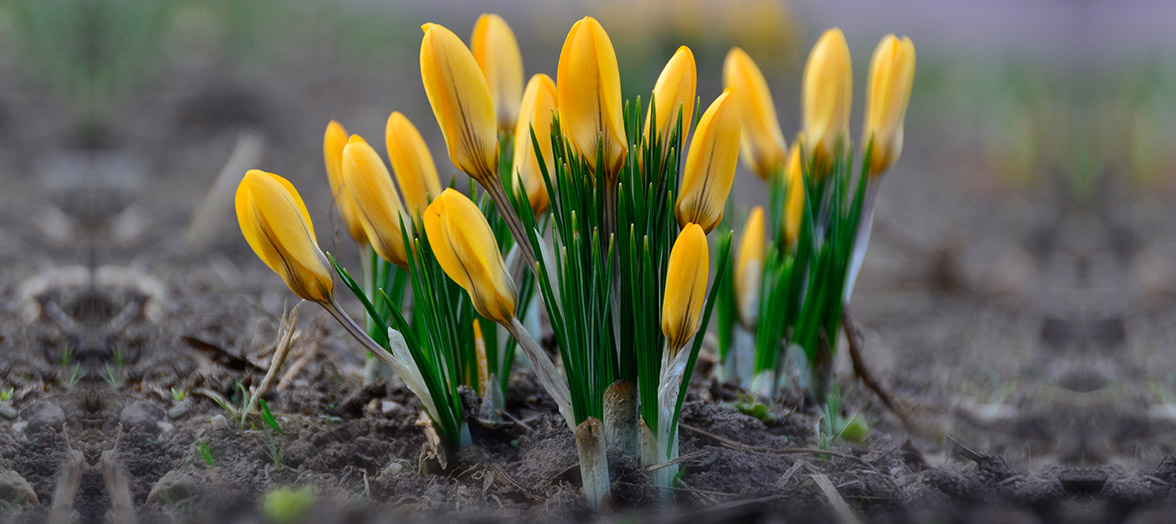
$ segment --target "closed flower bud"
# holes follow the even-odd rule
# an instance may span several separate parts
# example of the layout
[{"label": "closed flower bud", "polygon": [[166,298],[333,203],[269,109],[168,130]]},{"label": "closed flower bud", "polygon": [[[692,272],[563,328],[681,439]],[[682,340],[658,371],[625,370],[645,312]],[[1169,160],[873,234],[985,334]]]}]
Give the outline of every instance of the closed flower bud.
[{"label": "closed flower bud", "polygon": [[755,328],[758,315],[766,243],[764,209],[760,206],[755,206],[749,214],[744,227],[736,260],[734,284],[736,303],[741,323],[750,330]]},{"label": "closed flower bud", "polygon": [[349,233],[356,243],[362,245],[368,243],[361,223],[355,213],[353,204],[343,188],[342,161],[342,152],[348,140],[344,127],[336,121],[332,120],[328,125],[324,135],[323,146],[325,167],[334,200]]},{"label": "closed flower bud", "polygon": [[708,234],[721,221],[738,162],[740,143],[740,117],[736,99],[729,87],[714,101],[701,118],[688,152],[675,209],[675,213],[679,224],[696,223]]},{"label": "closed flower bud", "polygon": [[427,238],[439,264],[448,276],[468,292],[476,310],[484,317],[502,324],[509,324],[514,316],[517,289],[505,265],[490,226],[475,204],[459,191],[448,188],[427,207],[423,218]]},{"label": "closed flower bud", "polygon": [[320,303],[329,302],[333,288],[333,272],[325,256],[319,248],[310,218],[305,204],[292,184],[280,176],[258,170],[249,170],[238,186],[235,198],[235,206],[239,225],[247,242],[262,261],[282,278],[290,289],[301,298]]},{"label": "closed flower bud", "polygon": [[688,224],[681,232],[672,247],[667,267],[662,313],[662,329],[671,358],[693,337],[698,329],[699,317],[705,298],[709,267],[709,253],[705,233],[698,224]]},{"label": "closed flower bud", "polygon": [[508,132],[513,130],[519,114],[520,102],[523,90],[523,67],[521,54],[515,35],[504,19],[496,14],[482,14],[476,22],[471,40],[470,49],[477,63],[485,76],[496,109],[499,131]]},{"label": "closed flower bud", "polygon": [[[647,114],[644,134],[652,141],[650,125],[654,123],[663,148],[675,147],[680,152],[685,143],[692,121],[695,99],[697,76],[695,59],[693,53],[687,46],[681,46],[671,58],[659,76],[653,90],[650,112],[656,109],[656,123],[651,122]],[[679,113],[683,125],[679,144],[668,144],[669,137],[677,125]]]},{"label": "closed flower bud", "polygon": [[532,127],[549,174],[554,179],[554,159],[550,135],[557,96],[555,84],[550,77],[544,74],[537,74],[530,79],[524,92],[520,112],[520,117],[515,130],[515,140],[512,171],[521,179],[533,212],[538,215],[546,211],[551,203],[531,137]]},{"label": "closed flower bud", "polygon": [[[837,27],[826,31],[812,49],[805,64],[802,87],[802,108],[804,133],[806,138],[805,151],[806,158],[813,162],[822,170],[832,161],[839,141],[847,140],[852,99],[852,69],[849,49],[843,33]],[[848,147],[848,143],[844,143],[842,147]]]},{"label": "closed flower bud", "polygon": [[442,131],[452,163],[484,186],[500,183],[497,179],[498,157],[497,124],[495,109],[486,79],[470,51],[452,31],[437,24],[425,24],[420,54],[422,81],[431,106]]},{"label": "closed flower bud", "polygon": [[723,76],[724,86],[734,90],[740,111],[742,127],[742,151],[745,164],[762,179],[768,180],[772,173],[781,168],[786,158],[787,152],[785,141],[777,117],[776,109],[766,82],[760,70],[748,55],[741,48],[732,48],[724,61]]},{"label": "closed flower bud", "polygon": [[401,226],[402,220],[406,229],[411,229],[411,223],[405,214],[400,199],[395,190],[390,174],[376,151],[360,137],[354,135],[343,151],[343,164],[344,184],[352,199],[361,222],[373,248],[381,258],[407,268],[407,260]]},{"label": "closed flower bud", "polygon": [[790,249],[796,245],[802,224],[805,201],[805,194],[806,188],[803,173],[800,148],[804,138],[798,137],[794,143],[789,153],[787,166],[785,170],[787,195],[785,201],[782,227],[786,247]]},{"label": "closed flower bud", "polygon": [[432,198],[440,195],[441,187],[435,163],[423,138],[415,126],[401,113],[393,111],[386,123],[386,145],[390,162],[408,211],[415,217],[423,212]]},{"label": "closed flower bud", "polygon": [[862,147],[867,147],[873,138],[869,172],[873,176],[879,176],[900,157],[903,145],[904,120],[912,88],[916,59],[915,49],[911,40],[905,36],[900,40],[892,33],[881,40],[872,57],[867,86],[866,111],[863,128]]},{"label": "closed flower bud", "polygon": [[[607,180],[614,181],[627,153],[627,140],[622,115],[622,106],[619,73],[615,52],[609,37],[597,20],[591,17],[585,17],[574,24],[568,34],[562,48],[557,70],[557,88],[562,130],[572,141],[593,169],[604,174]],[[604,166],[596,166],[597,156],[603,152]]]}]

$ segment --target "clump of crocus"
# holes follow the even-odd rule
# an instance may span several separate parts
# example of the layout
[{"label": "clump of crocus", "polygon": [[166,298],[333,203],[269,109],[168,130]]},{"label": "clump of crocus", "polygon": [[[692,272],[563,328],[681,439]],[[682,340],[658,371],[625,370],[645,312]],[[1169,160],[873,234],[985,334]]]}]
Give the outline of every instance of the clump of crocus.
[{"label": "clump of crocus", "polygon": [[249,170],[238,186],[235,202],[239,226],[246,240],[260,258],[285,281],[288,287],[299,297],[319,304],[362,344],[363,349],[387,365],[402,378],[413,393],[420,398],[430,419],[436,422],[449,421],[451,442],[468,441],[468,432],[455,426],[461,423],[460,416],[455,419],[450,412],[441,413],[402,336],[396,331],[389,331],[389,347],[381,346],[347,315],[333,294],[334,284],[332,264],[318,246],[313,226],[306,208],[296,189],[285,178],[259,170]]}]

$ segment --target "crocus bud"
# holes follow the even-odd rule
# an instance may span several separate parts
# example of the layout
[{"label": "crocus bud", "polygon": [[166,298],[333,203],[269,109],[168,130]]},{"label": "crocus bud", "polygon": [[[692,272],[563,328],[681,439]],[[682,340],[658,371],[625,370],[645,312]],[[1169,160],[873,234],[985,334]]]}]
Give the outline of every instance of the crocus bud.
[{"label": "crocus bud", "polygon": [[803,74],[802,99],[803,129],[806,138],[805,153],[807,158],[822,170],[831,162],[839,141],[847,140],[852,99],[852,69],[849,49],[843,33],[837,27],[826,31],[817,42],[809,54]]},{"label": "crocus bud", "polygon": [[668,262],[662,312],[662,329],[671,358],[692,338],[698,329],[699,315],[704,302],[709,268],[709,253],[705,233],[698,224],[688,224],[680,233],[672,248]]},{"label": "crocus bud", "polygon": [[516,287],[506,267],[496,242],[494,234],[486,220],[477,207],[468,197],[449,187],[427,207],[423,219],[428,241],[439,264],[448,276],[468,292],[477,311],[484,317],[502,324],[509,324],[514,316],[516,301]]},{"label": "crocus bud", "polygon": [[402,221],[408,230],[411,222],[406,216],[399,197],[396,192],[390,174],[376,151],[359,136],[353,136],[343,151],[343,163],[344,185],[353,201],[367,236],[377,254],[384,259],[407,268],[407,260],[401,226]]},{"label": "crocus bud", "polygon": [[873,138],[869,170],[870,176],[879,176],[902,154],[904,122],[914,78],[916,55],[912,41],[906,37],[899,39],[891,33],[880,41],[872,57],[867,86],[866,110],[861,147],[866,147]]},{"label": "crocus bud", "polygon": [[399,112],[393,112],[387,121],[386,128],[386,145],[391,166],[408,210],[414,218],[422,213],[432,198],[440,194],[441,187],[434,161],[422,136],[409,119]]},{"label": "crocus bud", "polygon": [[741,323],[749,329],[754,329],[757,321],[760,298],[766,240],[764,211],[761,206],[755,206],[749,214],[744,227],[736,260],[734,286],[737,307]]},{"label": "crocus bud", "polygon": [[249,170],[238,186],[235,198],[235,207],[240,228],[247,242],[263,262],[282,278],[290,289],[301,298],[320,303],[329,302],[333,288],[333,272],[327,259],[318,246],[312,223],[303,201],[292,184],[278,175],[258,170]]},{"label": "crocus bud", "polygon": [[515,35],[503,18],[496,14],[482,14],[476,22],[471,40],[470,49],[485,77],[496,109],[499,131],[508,132],[513,130],[519,114],[520,100],[523,90],[523,67],[521,54]]},{"label": "crocus bud", "polygon": [[498,154],[497,123],[495,109],[486,79],[470,51],[452,31],[438,24],[425,24],[420,54],[422,81],[431,106],[442,131],[453,164],[486,187],[497,183]]},{"label": "crocus bud", "polygon": [[[691,50],[685,45],[679,47],[661,72],[653,90],[650,112],[656,107],[656,129],[663,148],[676,147],[680,152],[685,143],[692,121],[696,90],[697,76],[695,59]],[[677,124],[680,111],[683,125],[679,144],[668,144],[669,138]],[[650,132],[651,121],[647,112],[644,134],[652,140]]]},{"label": "crocus bud", "polygon": [[[607,180],[614,181],[627,153],[627,139],[623,121],[620,82],[615,52],[609,37],[597,20],[591,17],[585,17],[574,24],[568,34],[562,48],[557,70],[557,90],[562,130],[572,141],[593,169],[604,174]],[[602,152],[604,166],[596,166],[597,156]]]},{"label": "crocus bud", "polygon": [[763,179],[768,180],[772,173],[781,168],[787,155],[785,140],[778,121],[775,106],[763,75],[750,56],[740,48],[731,48],[724,62],[723,75],[724,86],[734,90],[739,107],[742,125],[742,149],[745,165]]},{"label": "crocus bud", "polygon": [[696,223],[708,234],[721,221],[738,162],[740,143],[739,109],[732,91],[729,87],[714,101],[701,118],[688,152],[675,209],[675,214],[679,224]]},{"label": "crocus bud", "polygon": [[537,74],[530,79],[524,92],[520,112],[520,118],[515,129],[515,140],[512,171],[521,179],[533,212],[538,215],[549,209],[550,199],[531,137],[532,127],[549,174],[554,179],[554,159],[550,134],[553,118],[553,112],[556,108],[557,91],[555,84],[550,77],[544,74]]},{"label": "crocus bud", "polygon": [[805,194],[806,188],[803,173],[800,148],[804,138],[798,137],[794,143],[789,153],[787,165],[785,170],[787,195],[785,201],[785,206],[782,225],[785,247],[790,248],[796,245],[802,224],[805,200]]},{"label": "crocus bud", "polygon": [[364,245],[367,241],[362,225],[355,213],[354,207],[351,199],[347,197],[343,187],[342,162],[342,152],[348,140],[344,127],[333,119],[328,125],[324,135],[323,146],[325,167],[333,198],[350,235],[357,244]]}]

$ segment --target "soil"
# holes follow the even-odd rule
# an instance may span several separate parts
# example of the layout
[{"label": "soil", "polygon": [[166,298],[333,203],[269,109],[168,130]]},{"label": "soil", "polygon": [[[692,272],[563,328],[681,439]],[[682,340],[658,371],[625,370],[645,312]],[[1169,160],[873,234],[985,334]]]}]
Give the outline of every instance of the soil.
[{"label": "soil", "polygon": [[[267,495],[280,487],[311,487],[316,502],[305,522],[441,521],[446,522],[832,522],[858,518],[868,522],[1166,522],[1176,498],[1176,408],[1172,408],[1173,281],[1171,240],[1147,236],[1176,222],[1162,195],[1149,198],[1115,188],[1113,174],[1101,178],[1105,203],[1091,206],[1064,176],[1044,176],[1019,192],[999,185],[999,175],[967,161],[977,154],[953,117],[912,107],[905,156],[883,183],[873,243],[850,310],[865,332],[865,359],[908,418],[905,423],[852,378],[847,357],[838,361],[846,414],[862,414],[872,427],[867,440],[818,449],[818,409],[799,392],[789,390],[759,419],[734,408],[739,392],[714,381],[704,364],[693,379],[681,424],[682,477],[672,504],[662,504],[643,469],[613,452],[611,510],[599,515],[587,509],[580,495],[573,438],[528,371],[517,369],[506,396],[505,423],[469,421],[476,444],[441,466],[417,422],[421,404],[396,380],[363,386],[363,362],[342,330],[324,312],[304,307],[287,367],[302,360],[303,368],[265,398],[282,431],[274,431],[255,417],[242,426],[214,398],[240,407],[242,390],[261,382],[281,316],[296,300],[243,243],[227,206],[213,207],[210,242],[193,247],[182,234],[244,131],[264,137],[266,168],[292,178],[310,205],[324,246],[354,268],[355,257],[331,206],[318,155],[322,127],[333,115],[372,135],[393,107],[407,111],[437,149],[441,141],[418,87],[401,81],[388,93],[382,74],[415,58],[396,55],[374,64],[326,66],[333,54],[307,52],[267,66],[272,78],[224,58],[167,64],[159,81],[112,102],[97,133],[55,95],[30,87],[0,91],[0,157],[13,160],[0,168],[0,351],[0,386],[13,392],[0,406],[0,515],[12,522],[45,523],[56,506],[81,522],[104,522],[118,511],[108,475],[122,469],[137,522],[257,522]],[[763,203],[760,181],[741,171],[734,196],[739,203]],[[68,489],[71,464],[81,473],[75,490]]]}]

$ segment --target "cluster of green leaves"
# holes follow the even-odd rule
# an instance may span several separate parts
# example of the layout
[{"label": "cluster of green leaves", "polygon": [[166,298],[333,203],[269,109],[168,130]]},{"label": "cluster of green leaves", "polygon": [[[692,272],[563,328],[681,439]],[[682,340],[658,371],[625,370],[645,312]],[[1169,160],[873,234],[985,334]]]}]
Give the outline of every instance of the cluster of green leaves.
[{"label": "cluster of green leaves", "polygon": [[[856,181],[852,175],[853,157],[851,146],[839,147],[832,164],[821,169],[814,163],[802,158],[804,187],[789,187],[782,168],[770,177],[770,199],[767,229],[773,234],[765,247],[755,333],[755,356],[753,372],[758,376],[766,372],[772,376],[771,392],[778,391],[784,351],[792,344],[800,347],[809,365],[812,394],[819,400],[825,399],[844,306],[843,299],[869,179],[866,173],[870,152],[868,147]],[[737,318],[736,298],[732,284],[723,288],[719,317],[719,353],[725,360],[733,341],[733,331]],[[805,198],[798,238],[795,245],[788,245],[783,236],[786,202],[791,191],[805,191]],[[734,280],[733,268],[726,271],[727,282]]]},{"label": "cluster of green leaves", "polygon": [[[560,351],[571,397],[575,422],[579,424],[589,417],[603,418],[603,392],[620,374],[620,362],[615,346],[611,296],[615,258],[614,245],[604,227],[609,187],[605,176],[597,176],[588,161],[576,152],[575,148],[562,133],[558,117],[553,120],[551,136],[555,173],[549,171],[533,129],[531,139],[551,202],[550,211],[554,250],[547,249],[537,227],[536,218],[521,193],[516,191],[511,197],[528,233],[530,241],[540,263],[536,271],[539,286]],[[604,165],[602,146],[595,165]]]},{"label": "cluster of green leaves", "polygon": [[[665,341],[661,326],[661,315],[664,280],[671,250],[679,230],[674,211],[681,176],[680,147],[684,126],[693,122],[682,122],[683,111],[678,111],[674,129],[664,144],[655,125],[650,126],[651,137],[646,135],[640,115],[641,101],[637,97],[634,112],[628,104],[623,110],[629,137],[636,137],[636,142],[620,174],[617,203],[617,239],[620,249],[619,308],[620,348],[622,377],[638,386],[641,417],[649,428],[656,432],[659,421],[658,387]],[[649,120],[656,123],[656,102],[651,99]],[[700,114],[696,107],[694,115]]]},{"label": "cluster of green leaves", "polygon": [[437,412],[432,422],[444,445],[451,451],[464,446],[463,415],[458,387],[468,384],[468,376],[477,377],[477,359],[472,324],[475,312],[464,290],[445,275],[418,225],[413,225],[411,235],[403,224],[402,233],[409,254],[407,277],[414,299],[410,323],[403,314],[400,301],[394,300],[382,289],[376,289],[376,301],[369,298],[350,274],[332,258],[332,263],[345,284],[362,303],[369,318],[384,337],[375,340],[388,351],[393,352],[388,335],[390,328],[400,333]]},{"label": "cluster of green leaves", "polygon": [[805,292],[794,326],[792,341],[801,347],[810,365],[812,394],[819,400],[824,400],[827,394],[844,306],[843,298],[869,179],[867,172],[872,147],[867,147],[855,188],[851,187],[853,148],[846,142],[838,147],[831,166],[824,173],[818,173],[814,164],[802,158],[806,185],[805,216],[798,250],[810,250],[805,255]]}]

